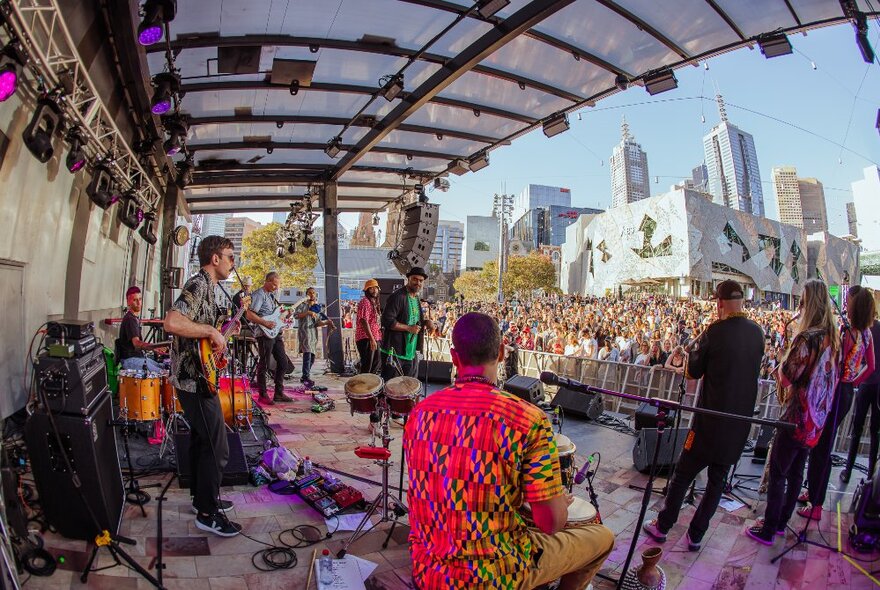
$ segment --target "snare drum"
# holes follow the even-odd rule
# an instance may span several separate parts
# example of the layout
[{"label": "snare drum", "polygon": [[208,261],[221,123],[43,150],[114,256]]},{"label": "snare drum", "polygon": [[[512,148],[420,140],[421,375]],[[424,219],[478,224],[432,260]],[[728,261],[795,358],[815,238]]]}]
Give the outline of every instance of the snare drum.
[{"label": "snare drum", "polygon": [[[565,529],[587,526],[593,524],[601,524],[597,511],[594,506],[587,501],[576,496],[568,507],[568,518],[564,526]],[[536,526],[528,503],[523,503],[519,511],[526,525],[533,528]]]},{"label": "snare drum", "polygon": [[233,394],[231,387],[231,380],[227,377],[221,377],[219,381],[219,388],[218,395],[225,423],[229,426],[247,426],[251,421],[253,414],[253,403],[248,380],[241,378],[235,378],[235,390]]},{"label": "snare drum", "polygon": [[135,421],[152,421],[160,418],[161,398],[161,378],[157,375],[144,378],[120,374],[118,378],[119,386],[120,415],[125,419]]},{"label": "snare drum", "polygon": [[555,437],[559,458],[562,483],[563,487],[571,491],[574,483],[574,479],[577,469],[575,459],[576,445],[566,436],[558,433]]},{"label": "snare drum", "polygon": [[384,382],[382,378],[377,375],[370,373],[362,373],[351,377],[344,385],[345,394],[350,407],[351,414],[370,414],[376,411],[379,396],[384,386]]},{"label": "snare drum", "polygon": [[406,376],[400,376],[389,380],[385,386],[385,394],[389,408],[392,414],[405,415],[409,414],[421,397],[421,384],[417,379]]}]

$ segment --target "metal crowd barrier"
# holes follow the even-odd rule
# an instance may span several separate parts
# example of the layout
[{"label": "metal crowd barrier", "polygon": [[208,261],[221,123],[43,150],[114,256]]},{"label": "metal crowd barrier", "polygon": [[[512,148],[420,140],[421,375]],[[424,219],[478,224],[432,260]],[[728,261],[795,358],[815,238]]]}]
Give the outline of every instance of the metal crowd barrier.
[{"label": "metal crowd barrier", "polygon": [[[518,350],[519,374],[535,378],[543,371],[550,371],[595,387],[628,393],[650,398],[658,397],[678,401],[679,392],[678,387],[680,376],[673,371],[659,366],[647,367],[623,363],[560,355],[529,350]],[[755,417],[779,419],[780,409],[776,394],[776,382],[768,380],[759,380]],[[449,353],[450,343],[448,339],[427,338],[426,357],[431,360],[452,361]],[[851,426],[854,412],[850,411],[840,427],[835,441],[834,452],[845,454],[848,450],[851,438]],[[636,403],[617,397],[610,398],[606,396],[603,400],[605,410],[633,416],[636,409]],[[686,379],[683,405],[695,405],[701,390],[702,380]],[[865,427],[860,443],[860,453],[867,453],[870,439],[869,429]],[[691,427],[692,413],[684,412],[681,418],[681,427]],[[756,439],[760,429],[759,425],[753,425],[750,435],[750,439]]]}]

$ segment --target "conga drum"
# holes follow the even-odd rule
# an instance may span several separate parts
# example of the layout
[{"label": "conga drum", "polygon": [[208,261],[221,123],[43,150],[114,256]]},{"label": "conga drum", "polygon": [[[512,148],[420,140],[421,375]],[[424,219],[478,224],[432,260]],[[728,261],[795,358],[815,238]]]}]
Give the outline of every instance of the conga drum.
[{"label": "conga drum", "polygon": [[404,416],[409,414],[418,402],[421,396],[421,382],[414,378],[406,376],[401,376],[390,379],[385,386],[385,394],[388,406],[392,414]]},{"label": "conga drum", "polygon": [[[574,497],[572,503],[568,508],[568,518],[564,526],[565,529],[587,526],[593,524],[599,524],[600,520],[596,508],[588,501],[578,497]],[[529,503],[525,502],[520,508],[519,513],[527,526],[534,528],[536,526],[533,519]]]},{"label": "conga drum", "polygon": [[344,388],[346,398],[350,406],[350,410],[352,417],[355,413],[362,414],[371,414],[376,411],[379,397],[382,391],[384,384],[383,379],[377,375],[370,373],[362,373],[352,377],[345,383]]}]

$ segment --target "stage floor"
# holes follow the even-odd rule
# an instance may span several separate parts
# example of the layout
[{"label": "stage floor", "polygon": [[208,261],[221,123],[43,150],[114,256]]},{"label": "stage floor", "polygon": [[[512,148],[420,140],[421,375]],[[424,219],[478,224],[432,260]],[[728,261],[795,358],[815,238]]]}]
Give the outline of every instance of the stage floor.
[{"label": "stage floor", "polygon": [[[300,524],[313,524],[325,531],[324,519],[295,497],[275,495],[265,487],[238,486],[223,489],[223,496],[236,504],[231,519],[241,524],[247,536],[225,539],[196,529],[188,491],[173,483],[163,504],[163,538],[164,582],[167,589],[204,590],[232,590],[305,589],[313,548],[337,551],[351,533],[340,532],[313,547],[296,550],[298,564],[292,569],[260,573],[251,563],[251,554],[278,540],[280,532]],[[719,507],[699,553],[688,552],[683,534],[694,507],[685,506],[679,523],[670,532],[660,564],[667,576],[669,589],[734,588],[873,588],[875,584],[842,556],[820,548],[802,546],[773,565],[769,560],[795,539],[791,531],[773,547],[760,546],[743,535],[744,527],[763,514],[764,502],[756,502],[755,510],[743,507],[730,513]],[[381,478],[378,465],[354,456],[354,447],[369,443],[368,418],[360,415],[351,416],[343,392],[343,380],[331,375],[316,379],[337,403],[334,411],[318,414],[310,412],[312,398],[296,394],[294,402],[267,407],[270,422],[281,444],[330,467],[376,482]],[[576,445],[579,466],[590,452],[601,451],[602,460],[595,482],[602,519],[617,535],[616,547],[601,572],[616,578],[627,554],[641,502],[641,491],[630,489],[629,484],[643,485],[648,477],[637,472],[632,463],[633,436],[568,417],[563,431]],[[369,590],[412,588],[405,526],[397,528],[387,549],[381,550],[388,524],[355,543],[349,552],[379,565],[365,584]],[[24,588],[80,588],[79,574],[89,556],[87,544],[46,533],[46,547],[53,555],[65,557],[52,577],[30,577]],[[880,567],[877,553],[865,556],[853,552],[846,539],[851,519],[847,513],[858,479],[855,472],[850,485],[830,493],[818,532],[813,524],[809,538],[837,544],[838,524],[831,509],[840,500],[842,541],[845,550],[858,561],[867,572]],[[157,540],[156,501],[146,504],[146,518],[132,504],[126,507],[120,533],[137,541],[137,546],[124,548],[147,569],[155,567]],[[123,590],[153,587],[127,567],[118,566],[89,575],[88,588]],[[342,477],[372,500],[379,487]],[[399,459],[402,428],[392,426],[392,450]],[[739,472],[758,475],[763,467],[744,458]],[[641,548],[657,544],[642,535],[633,565],[639,565]],[[656,494],[650,504],[649,519],[662,506],[663,498]],[[167,483],[170,474],[143,479],[141,483]],[[594,589],[614,588],[614,583],[596,578]],[[112,565],[112,558],[102,549],[98,566]],[[746,500],[754,503],[755,493],[737,489]],[[392,470],[392,484],[398,485],[399,463]],[[839,487],[836,468],[831,476],[832,488]],[[805,520],[795,514],[791,524],[800,527]],[[587,491],[579,485],[575,495],[587,499]],[[246,444],[252,438],[249,431],[241,435]],[[319,361],[314,374],[323,369],[323,361]],[[662,489],[665,479],[659,479],[657,487]]]}]

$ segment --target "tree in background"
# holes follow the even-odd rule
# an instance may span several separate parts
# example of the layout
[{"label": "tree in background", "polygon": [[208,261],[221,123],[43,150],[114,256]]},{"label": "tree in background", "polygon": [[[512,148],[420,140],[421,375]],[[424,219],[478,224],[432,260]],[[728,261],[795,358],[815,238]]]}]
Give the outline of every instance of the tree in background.
[{"label": "tree in background", "polygon": [[[547,293],[558,292],[556,270],[549,257],[534,251],[525,256],[511,256],[508,260],[508,269],[503,276],[503,291],[506,299],[514,296],[523,297],[530,295],[535,291],[543,291]],[[480,271],[467,271],[457,278],[454,284],[456,291],[462,294],[466,300],[477,301],[494,301],[497,297],[497,261],[490,261]]]},{"label": "tree in background", "polygon": [[[313,270],[317,263],[317,253],[314,245],[307,249],[298,244],[295,254],[289,254],[285,249],[283,258],[277,255],[276,232],[282,227],[277,223],[271,223],[255,230],[243,239],[241,258],[242,262],[238,270],[242,278],[249,277],[253,280],[255,289],[262,285],[265,275],[272,270],[279,273],[282,287],[304,288],[313,285],[314,279]],[[236,279],[236,286],[240,288]]]}]

